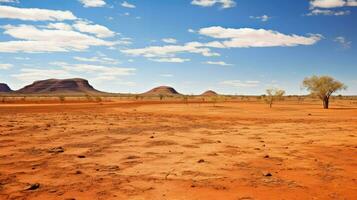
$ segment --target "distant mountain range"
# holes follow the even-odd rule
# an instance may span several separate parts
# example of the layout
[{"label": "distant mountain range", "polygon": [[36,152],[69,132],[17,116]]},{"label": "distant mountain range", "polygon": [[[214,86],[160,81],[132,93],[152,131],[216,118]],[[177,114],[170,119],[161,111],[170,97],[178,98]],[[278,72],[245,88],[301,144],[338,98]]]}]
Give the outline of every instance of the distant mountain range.
[{"label": "distant mountain range", "polygon": [[[52,94],[56,95],[61,94],[65,95],[66,94],[84,94],[95,95],[108,94],[108,93],[97,90],[89,84],[88,80],[83,79],[79,78],[73,78],[71,79],[50,79],[37,81],[20,89],[15,91],[11,90],[9,86],[4,83],[0,83],[0,93],[26,94]],[[182,95],[172,87],[166,86],[161,86],[152,89],[142,94],[143,95]],[[214,96],[218,94],[213,91],[209,90],[201,94],[204,96]]]}]

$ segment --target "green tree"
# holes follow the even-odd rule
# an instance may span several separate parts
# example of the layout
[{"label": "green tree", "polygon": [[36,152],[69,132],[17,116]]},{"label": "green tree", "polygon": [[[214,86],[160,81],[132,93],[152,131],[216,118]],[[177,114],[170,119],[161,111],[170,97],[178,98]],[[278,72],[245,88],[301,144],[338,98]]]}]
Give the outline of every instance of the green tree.
[{"label": "green tree", "polygon": [[280,89],[270,88],[271,89],[267,89],[266,92],[267,94],[265,98],[265,101],[269,104],[270,108],[272,108],[273,102],[279,100],[281,100],[283,97],[285,93],[285,91]]},{"label": "green tree", "polygon": [[303,82],[303,87],[310,91],[311,95],[316,96],[322,100],[323,102],[323,108],[328,110],[329,106],[329,101],[330,97],[334,92],[347,89],[347,86],[345,85],[341,82],[329,76],[317,76],[313,75],[315,76],[305,78]]}]

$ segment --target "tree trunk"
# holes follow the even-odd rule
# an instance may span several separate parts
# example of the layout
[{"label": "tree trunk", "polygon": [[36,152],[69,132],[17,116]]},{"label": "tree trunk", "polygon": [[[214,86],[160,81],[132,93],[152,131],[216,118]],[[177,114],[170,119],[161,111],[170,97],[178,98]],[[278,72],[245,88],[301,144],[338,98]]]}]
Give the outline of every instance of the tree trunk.
[{"label": "tree trunk", "polygon": [[273,101],[270,101],[270,108],[272,108]]},{"label": "tree trunk", "polygon": [[329,98],[327,97],[326,96],[323,100],[323,107],[324,109],[328,109],[329,107]]}]

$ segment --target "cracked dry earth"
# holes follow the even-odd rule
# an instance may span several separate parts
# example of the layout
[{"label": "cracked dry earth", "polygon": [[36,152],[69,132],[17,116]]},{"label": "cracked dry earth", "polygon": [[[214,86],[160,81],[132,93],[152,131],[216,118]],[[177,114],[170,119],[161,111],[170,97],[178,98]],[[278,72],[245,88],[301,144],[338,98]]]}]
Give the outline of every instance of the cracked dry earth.
[{"label": "cracked dry earth", "polygon": [[0,105],[0,199],[67,200],[111,199],[150,200],[201,200],[226,199],[230,200],[277,199],[357,199],[357,109],[349,104],[339,105],[329,110],[322,110],[318,104],[290,104],[274,105],[274,109],[268,109],[266,104],[250,103],[222,103],[215,107],[211,104],[149,103],[117,103],[98,104],[30,105]]}]

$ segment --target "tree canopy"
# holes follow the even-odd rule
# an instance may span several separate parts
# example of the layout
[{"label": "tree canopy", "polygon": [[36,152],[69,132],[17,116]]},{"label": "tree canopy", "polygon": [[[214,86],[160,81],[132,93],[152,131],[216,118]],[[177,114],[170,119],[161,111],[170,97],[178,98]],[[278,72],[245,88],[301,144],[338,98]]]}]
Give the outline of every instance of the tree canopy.
[{"label": "tree canopy", "polygon": [[317,96],[318,97],[322,100],[324,104],[324,108],[328,108],[329,99],[332,94],[337,91],[346,89],[348,87],[341,82],[329,76],[319,76],[313,75],[315,76],[305,78],[303,82],[303,87],[310,91],[311,95]]}]

